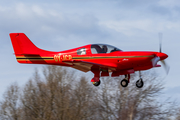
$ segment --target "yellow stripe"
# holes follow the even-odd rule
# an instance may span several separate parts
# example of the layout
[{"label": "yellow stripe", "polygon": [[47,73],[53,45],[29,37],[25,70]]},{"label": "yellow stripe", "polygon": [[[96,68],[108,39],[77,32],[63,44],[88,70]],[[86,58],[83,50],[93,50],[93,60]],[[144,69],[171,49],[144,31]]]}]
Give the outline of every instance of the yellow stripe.
[{"label": "yellow stripe", "polygon": [[28,61],[26,60],[33,61],[42,61],[46,60],[46,61],[50,60],[54,60],[54,58],[52,57],[38,57],[40,56],[36,57],[32,57],[34,56],[30,57],[20,56],[16,56],[16,59],[19,61]]},{"label": "yellow stripe", "polygon": [[104,57],[100,56],[88,57],[74,57],[71,59],[110,59],[123,58],[135,58],[148,57],[155,57],[152,55],[150,56],[110,56]]},{"label": "yellow stripe", "polygon": [[33,61],[53,61],[50,59],[15,59],[18,61],[28,61],[26,60]]},{"label": "yellow stripe", "polygon": [[50,58],[55,59],[52,57],[26,57],[23,56],[19,57],[15,57],[18,58],[27,58],[25,59],[32,58]]}]

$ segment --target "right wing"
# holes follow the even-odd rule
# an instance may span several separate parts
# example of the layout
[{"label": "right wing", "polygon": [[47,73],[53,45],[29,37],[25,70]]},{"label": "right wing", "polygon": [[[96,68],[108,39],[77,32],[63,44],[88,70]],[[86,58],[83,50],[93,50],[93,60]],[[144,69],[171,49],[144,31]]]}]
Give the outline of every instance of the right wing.
[{"label": "right wing", "polygon": [[114,64],[104,63],[106,64],[101,64],[90,62],[79,60],[74,60],[70,61],[62,61],[70,65],[72,65],[72,67],[81,71],[86,72],[91,71],[91,69],[92,67],[97,68],[102,68],[103,70],[103,68],[113,71],[115,71],[117,67],[118,66]]}]

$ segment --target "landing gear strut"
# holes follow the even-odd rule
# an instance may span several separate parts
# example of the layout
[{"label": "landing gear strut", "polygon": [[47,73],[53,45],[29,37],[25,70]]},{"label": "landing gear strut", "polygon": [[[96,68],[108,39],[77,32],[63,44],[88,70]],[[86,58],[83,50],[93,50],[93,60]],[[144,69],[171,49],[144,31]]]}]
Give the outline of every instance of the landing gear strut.
[{"label": "landing gear strut", "polygon": [[139,75],[140,79],[136,81],[136,87],[141,88],[143,87],[144,83],[142,78],[141,77],[141,72],[139,70]]},{"label": "landing gear strut", "polygon": [[99,78],[100,78],[100,70],[91,70],[94,74],[94,78],[92,78],[91,82],[92,82],[94,86],[99,86],[101,82]]}]

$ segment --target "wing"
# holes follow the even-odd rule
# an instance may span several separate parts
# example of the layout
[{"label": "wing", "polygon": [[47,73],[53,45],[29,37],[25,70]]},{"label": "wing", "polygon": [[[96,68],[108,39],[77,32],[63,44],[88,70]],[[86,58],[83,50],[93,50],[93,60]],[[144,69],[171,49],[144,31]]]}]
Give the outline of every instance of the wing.
[{"label": "wing", "polygon": [[116,64],[112,64],[111,62],[111,64],[109,63],[101,64],[89,62],[80,60],[74,60],[70,61],[62,61],[70,65],[72,65],[72,67],[81,71],[86,72],[91,71],[92,68],[98,68],[96,69],[100,68],[98,69],[102,68],[100,69],[106,69],[111,71],[115,71],[117,67],[117,65]]}]

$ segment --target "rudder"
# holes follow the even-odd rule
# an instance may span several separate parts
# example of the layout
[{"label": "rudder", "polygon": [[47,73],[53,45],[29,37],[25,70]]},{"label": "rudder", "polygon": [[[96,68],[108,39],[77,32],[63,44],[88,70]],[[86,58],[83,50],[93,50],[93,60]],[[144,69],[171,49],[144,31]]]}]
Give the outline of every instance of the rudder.
[{"label": "rudder", "polygon": [[24,33],[10,33],[10,36],[13,47],[15,54],[16,55],[32,55],[30,54],[34,55],[38,54],[41,50],[42,52],[42,50],[35,46],[30,40]]}]

